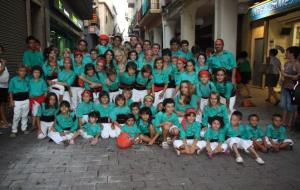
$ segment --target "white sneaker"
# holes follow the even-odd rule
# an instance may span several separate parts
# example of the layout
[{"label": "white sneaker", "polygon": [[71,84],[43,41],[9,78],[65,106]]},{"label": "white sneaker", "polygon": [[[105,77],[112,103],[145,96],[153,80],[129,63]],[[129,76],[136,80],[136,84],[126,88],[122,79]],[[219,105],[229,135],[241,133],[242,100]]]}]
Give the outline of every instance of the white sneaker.
[{"label": "white sneaker", "polygon": [[46,136],[42,133],[41,133],[37,136],[37,140],[38,138],[40,140],[45,138]]},{"label": "white sneaker", "polygon": [[168,149],[169,147],[168,143],[166,142],[168,141],[164,141],[163,143],[162,141],[162,148],[164,149]]},{"label": "white sneaker", "polygon": [[201,151],[201,149],[197,149],[196,154],[199,155]]},{"label": "white sneaker", "polygon": [[255,161],[259,164],[262,165],[265,163],[262,159],[263,158],[257,157]]},{"label": "white sneaker", "polygon": [[243,163],[243,158],[239,156],[239,157],[236,158],[236,162],[239,163]]},{"label": "white sneaker", "polygon": [[175,149],[177,156],[180,156],[181,153],[180,152],[178,149]]},{"label": "white sneaker", "polygon": [[172,139],[169,137],[167,137],[167,142],[170,146],[172,143]]}]

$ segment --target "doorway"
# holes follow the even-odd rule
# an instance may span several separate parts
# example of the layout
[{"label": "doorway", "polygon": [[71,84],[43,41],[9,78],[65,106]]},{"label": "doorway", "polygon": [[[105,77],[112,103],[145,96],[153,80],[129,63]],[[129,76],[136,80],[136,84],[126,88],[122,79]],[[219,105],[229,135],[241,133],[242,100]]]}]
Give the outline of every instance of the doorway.
[{"label": "doorway", "polygon": [[252,76],[252,81],[253,85],[261,87],[263,86],[263,75],[262,71],[264,60],[264,38],[256,38],[254,44],[255,42],[254,47],[255,51],[254,52],[254,60]]}]

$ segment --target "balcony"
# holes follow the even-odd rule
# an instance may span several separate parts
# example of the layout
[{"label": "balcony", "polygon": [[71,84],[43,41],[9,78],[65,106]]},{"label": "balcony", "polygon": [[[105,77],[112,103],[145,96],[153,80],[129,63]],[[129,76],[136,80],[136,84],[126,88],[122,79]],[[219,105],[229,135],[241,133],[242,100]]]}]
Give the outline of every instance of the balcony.
[{"label": "balcony", "polygon": [[[160,0],[145,0],[141,7],[139,11],[141,17],[140,20],[140,25],[145,26],[150,25],[148,24],[154,21],[161,20],[161,9]],[[139,22],[139,19],[138,20]]]}]

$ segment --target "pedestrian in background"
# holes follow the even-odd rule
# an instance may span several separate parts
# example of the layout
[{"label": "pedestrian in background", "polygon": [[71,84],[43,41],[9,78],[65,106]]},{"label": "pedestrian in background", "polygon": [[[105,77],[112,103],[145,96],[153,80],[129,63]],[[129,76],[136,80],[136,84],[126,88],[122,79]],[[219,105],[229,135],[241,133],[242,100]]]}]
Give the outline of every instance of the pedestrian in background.
[{"label": "pedestrian in background", "polygon": [[6,67],[6,62],[3,58],[2,60],[2,55],[4,51],[3,45],[2,47],[0,44],[0,95],[1,93],[0,100],[0,128],[6,128],[10,126],[11,124],[7,122],[6,115],[4,110],[4,106],[8,101],[8,89],[9,73]]},{"label": "pedestrian in background", "polygon": [[[248,94],[244,97],[247,98],[251,98],[251,94],[249,89],[247,85],[251,79],[251,67],[248,58],[248,53],[246,51],[242,51],[239,56],[238,59],[238,72],[240,73],[241,79],[241,87],[245,89],[247,93]],[[239,90],[241,90],[240,88]]]},{"label": "pedestrian in background", "polygon": [[269,52],[269,56],[267,59],[266,67],[266,71],[265,86],[268,87],[268,96],[266,100],[264,101],[271,103],[272,103],[272,97],[273,97],[275,101],[275,105],[279,105],[278,104],[280,101],[275,91],[274,92],[274,87],[276,87],[278,83],[280,75],[281,68],[281,64],[280,60],[276,57],[278,53],[278,50],[276,49],[270,49]]}]

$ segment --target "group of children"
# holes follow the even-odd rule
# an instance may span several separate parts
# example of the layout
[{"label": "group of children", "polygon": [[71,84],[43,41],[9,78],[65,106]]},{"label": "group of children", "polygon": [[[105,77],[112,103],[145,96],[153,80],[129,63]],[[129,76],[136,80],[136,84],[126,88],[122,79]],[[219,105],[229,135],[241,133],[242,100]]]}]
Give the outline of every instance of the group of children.
[{"label": "group of children", "polygon": [[189,60],[179,56],[173,56],[171,49],[163,49],[161,56],[154,58],[151,50],[145,50],[139,53],[135,50],[129,51],[126,58],[124,51],[120,49],[112,50],[113,46],[107,43],[107,36],[100,37],[100,44],[89,54],[81,47],[87,44],[84,40],[80,40],[78,49],[72,54],[66,50],[63,59],[58,60],[53,48],[47,53],[45,63],[32,65],[24,63],[18,67],[17,74],[9,82],[8,88],[10,103],[14,108],[14,112],[11,137],[16,137],[20,120],[22,132],[27,133],[27,124],[29,111],[32,118],[32,125],[38,129],[38,139],[50,138],[57,144],[74,144],[76,139],[80,136],[89,140],[92,145],[98,144],[99,139],[116,138],[122,133],[128,133],[135,143],[160,144],[164,148],[168,148],[172,143],[177,154],[199,154],[206,149],[209,158],[218,153],[226,153],[233,152],[238,163],[244,162],[239,151],[243,150],[253,156],[258,164],[265,164],[256,151],[266,152],[270,150],[275,151],[292,148],[293,142],[285,137],[285,128],[282,124],[281,115],[274,115],[265,133],[259,123],[259,117],[254,114],[248,116],[249,124],[245,125],[241,124],[242,114],[234,110],[235,98],[235,86],[227,76],[227,71],[224,67],[216,68],[210,68],[206,62],[206,57],[205,53],[199,53],[195,59],[192,52]]}]

